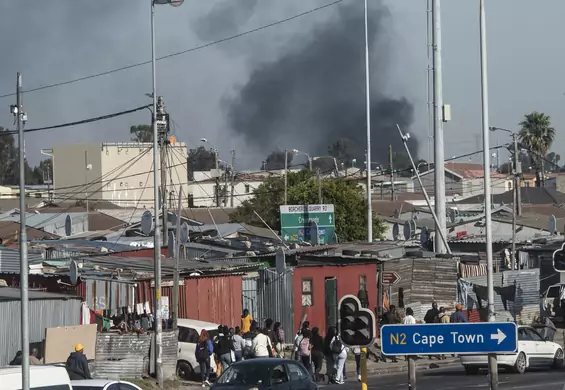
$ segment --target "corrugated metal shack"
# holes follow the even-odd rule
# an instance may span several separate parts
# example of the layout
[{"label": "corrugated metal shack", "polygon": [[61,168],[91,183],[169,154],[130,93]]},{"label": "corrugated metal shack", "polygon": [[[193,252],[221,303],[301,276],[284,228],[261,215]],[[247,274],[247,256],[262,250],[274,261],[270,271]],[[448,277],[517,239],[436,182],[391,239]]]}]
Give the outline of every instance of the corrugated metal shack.
[{"label": "corrugated metal shack", "polygon": [[[540,299],[539,295],[540,285],[539,269],[528,269],[530,270],[508,271],[493,274],[494,288],[515,286],[515,301],[508,300],[505,306],[501,295],[495,292],[494,301],[496,317],[497,321],[516,321],[526,324],[530,324],[535,317],[539,316],[540,304]],[[470,322],[487,321],[486,299],[482,301],[481,305],[478,304],[476,294],[472,288],[468,289],[466,300],[463,291],[460,287],[459,292],[459,301],[466,304],[468,318]],[[487,286],[487,275],[464,278],[463,281],[480,286]]]},{"label": "corrugated metal shack", "polygon": [[286,343],[291,343],[294,338],[294,332],[295,328],[294,321],[295,317],[293,307],[293,269],[287,269],[283,274],[278,274],[275,269],[264,269],[259,271],[259,277],[256,281],[258,301],[258,318],[261,322],[269,318],[281,322],[284,331]]},{"label": "corrugated metal shack", "polygon": [[[81,311],[81,297],[36,291],[30,290],[29,295],[29,315],[30,343],[43,343],[46,328],[80,325]],[[0,333],[0,366],[7,366],[21,347],[21,335],[19,323],[21,316],[20,290],[8,287],[0,287]]]},{"label": "corrugated metal shack", "polygon": [[[20,258],[19,249],[4,247],[0,247],[0,273],[9,273],[20,274]],[[38,251],[28,251],[28,261],[32,264],[35,262],[41,262],[43,259],[42,252]]]},{"label": "corrugated metal shack", "polygon": [[457,298],[457,259],[431,258],[402,258],[398,259],[385,260],[383,266],[383,273],[396,272],[401,278],[397,284],[390,286],[383,283],[384,292],[390,291],[390,303],[401,309],[408,307],[414,309],[414,315],[417,320],[422,320],[426,312],[431,306],[432,302],[437,302],[439,306],[453,307]]}]

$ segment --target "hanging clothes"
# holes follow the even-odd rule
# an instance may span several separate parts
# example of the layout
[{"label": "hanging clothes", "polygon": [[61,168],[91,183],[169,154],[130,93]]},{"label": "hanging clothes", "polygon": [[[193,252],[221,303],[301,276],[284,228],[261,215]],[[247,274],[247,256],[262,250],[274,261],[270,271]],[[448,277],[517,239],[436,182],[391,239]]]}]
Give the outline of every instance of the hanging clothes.
[{"label": "hanging clothes", "polygon": [[499,287],[494,287],[494,291],[501,296],[501,299],[505,310],[508,310],[508,301],[510,301],[515,302],[516,296],[516,285],[511,285],[513,286]]},{"label": "hanging clothes", "polygon": [[458,279],[458,302],[459,302],[466,308],[468,308],[469,294],[471,290],[472,292],[472,283],[470,283],[462,279]]},{"label": "hanging clothes", "polygon": [[477,305],[479,309],[482,309],[482,300],[484,300],[488,302],[488,289],[486,286],[476,285],[477,284],[473,285],[473,290],[477,298]]}]

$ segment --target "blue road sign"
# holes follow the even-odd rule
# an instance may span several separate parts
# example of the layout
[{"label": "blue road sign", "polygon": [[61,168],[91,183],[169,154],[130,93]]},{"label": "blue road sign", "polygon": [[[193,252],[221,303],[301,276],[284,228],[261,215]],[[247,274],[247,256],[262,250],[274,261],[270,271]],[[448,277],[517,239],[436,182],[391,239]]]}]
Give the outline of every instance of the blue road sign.
[{"label": "blue road sign", "polygon": [[517,351],[518,344],[517,337],[517,327],[515,323],[508,322],[470,323],[434,324],[396,325],[384,325],[381,329],[382,352],[386,355],[425,355],[503,353],[513,353]]}]

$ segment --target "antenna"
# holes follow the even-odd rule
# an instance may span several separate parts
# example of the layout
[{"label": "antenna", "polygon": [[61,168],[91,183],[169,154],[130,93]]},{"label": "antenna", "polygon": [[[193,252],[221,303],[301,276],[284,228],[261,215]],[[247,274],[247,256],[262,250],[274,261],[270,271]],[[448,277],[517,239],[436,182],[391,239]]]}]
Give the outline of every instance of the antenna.
[{"label": "antenna", "polygon": [[141,230],[144,235],[148,236],[151,232],[153,229],[153,217],[151,211],[147,210],[142,214],[141,221]]},{"label": "antenna", "polygon": [[70,214],[67,214],[65,221],[65,235],[67,236],[71,236],[72,232],[72,219]]},{"label": "antenna", "polygon": [[78,266],[75,260],[71,260],[70,267],[70,282],[72,285],[76,285],[78,282],[79,275]]}]

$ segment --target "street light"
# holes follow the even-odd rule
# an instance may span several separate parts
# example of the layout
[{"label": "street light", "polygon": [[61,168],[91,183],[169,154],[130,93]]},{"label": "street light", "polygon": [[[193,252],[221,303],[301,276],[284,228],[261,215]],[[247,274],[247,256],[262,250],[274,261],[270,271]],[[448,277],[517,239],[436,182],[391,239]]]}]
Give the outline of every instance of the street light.
[{"label": "street light", "polygon": [[302,154],[306,156],[308,160],[308,162],[309,170],[312,171],[312,158],[308,153],[301,151],[297,149],[293,149],[291,150],[294,155]]},{"label": "street light", "polygon": [[332,156],[328,155],[323,155],[325,156],[316,156],[311,159],[315,161],[315,160],[326,159],[328,158],[333,160],[336,174],[336,178],[339,177],[339,170],[336,158]]},{"label": "street light", "polygon": [[[153,157],[154,175],[153,179],[154,193],[154,269],[155,289],[154,293],[155,343],[155,370],[160,389],[163,389],[162,350],[162,330],[161,295],[161,235],[158,216],[159,204],[159,146],[158,139],[159,137],[157,119],[157,100],[156,61],[155,19],[155,5],[168,4],[176,7],[181,5],[184,0],[151,0],[151,42],[152,86],[152,116],[153,138]],[[165,222],[166,215],[163,215],[163,222]]]}]

